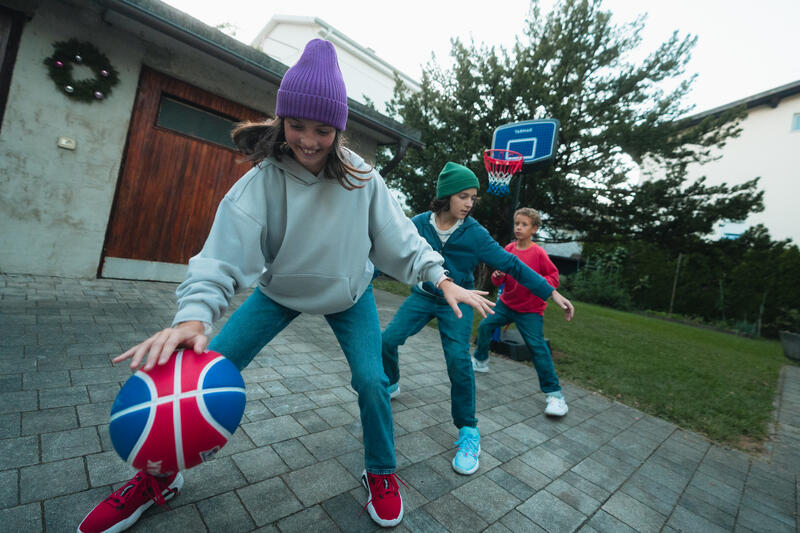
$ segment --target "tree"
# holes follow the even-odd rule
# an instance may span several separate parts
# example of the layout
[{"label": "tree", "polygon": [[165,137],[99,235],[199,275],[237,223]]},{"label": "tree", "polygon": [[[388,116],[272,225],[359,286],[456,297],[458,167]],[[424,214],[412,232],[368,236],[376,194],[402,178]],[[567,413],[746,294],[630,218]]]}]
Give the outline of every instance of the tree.
[{"label": "tree", "polygon": [[[675,34],[641,61],[634,61],[646,17],[621,25],[612,24],[611,13],[601,10],[601,1],[563,0],[545,17],[533,0],[523,33],[511,50],[452,40],[453,67],[445,70],[433,59],[424,69],[420,93],[411,93],[398,83],[387,113],[420,130],[425,149],[411,151],[386,181],[407,195],[411,210],[422,211],[434,195],[436,176],[447,160],[469,165],[486,184],[481,155],[490,146],[493,129],[502,124],[538,118],[557,118],[561,124],[558,152],[550,169],[528,173],[521,183],[520,204],[535,207],[545,215],[545,229],[555,238],[576,235],[587,241],[650,239],[677,245],[703,238],[720,219],[738,220],[763,208],[762,193],[757,191],[757,178],[741,186],[707,186],[703,180],[687,184],[686,164],[712,159],[712,150],[739,133],[738,124],[745,110],[737,109],[693,123],[681,119],[692,110],[683,103],[694,77],[684,75],[695,37]],[[510,200],[485,195],[475,212],[495,237],[505,240],[510,222]],[[665,179],[631,184],[630,173],[648,160],[667,170]]]}]

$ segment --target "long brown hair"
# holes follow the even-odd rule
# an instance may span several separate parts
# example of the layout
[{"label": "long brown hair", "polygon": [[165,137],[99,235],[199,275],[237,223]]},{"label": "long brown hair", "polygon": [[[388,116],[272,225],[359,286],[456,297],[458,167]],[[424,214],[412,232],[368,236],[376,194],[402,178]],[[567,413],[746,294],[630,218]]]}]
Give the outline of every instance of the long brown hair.
[{"label": "long brown hair", "polygon": [[[266,158],[271,157],[279,161],[286,155],[293,157],[291,149],[286,142],[283,116],[263,122],[242,122],[237,124],[232,132],[232,139],[237,146],[245,155],[247,160],[257,163]],[[364,187],[364,183],[357,183],[369,181],[373,166],[366,170],[357,169],[348,163],[344,157],[343,150],[345,143],[341,132],[337,128],[334,141],[324,166],[324,175],[331,179],[336,179],[344,189],[351,190]]]}]

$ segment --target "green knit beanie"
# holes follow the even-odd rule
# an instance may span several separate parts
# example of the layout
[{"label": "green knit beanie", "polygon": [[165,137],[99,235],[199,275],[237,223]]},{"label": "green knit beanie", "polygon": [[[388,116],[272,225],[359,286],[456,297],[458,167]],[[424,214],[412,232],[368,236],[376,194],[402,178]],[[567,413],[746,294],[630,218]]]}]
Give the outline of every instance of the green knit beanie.
[{"label": "green knit beanie", "polygon": [[470,188],[479,188],[479,182],[477,177],[471,170],[464,166],[448,161],[438,176],[436,195],[437,199],[449,196]]}]

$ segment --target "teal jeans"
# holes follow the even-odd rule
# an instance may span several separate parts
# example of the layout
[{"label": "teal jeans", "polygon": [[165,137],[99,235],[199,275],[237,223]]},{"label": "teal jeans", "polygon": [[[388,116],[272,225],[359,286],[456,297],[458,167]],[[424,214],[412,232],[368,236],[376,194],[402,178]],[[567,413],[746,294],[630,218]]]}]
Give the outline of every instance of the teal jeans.
[{"label": "teal jeans", "polygon": [[498,298],[493,315],[489,315],[479,324],[477,344],[474,356],[477,360],[484,361],[488,359],[488,351],[493,331],[497,328],[515,322],[518,329],[531,353],[532,362],[537,372],[540,388],[545,394],[560,391],[561,387],[555,371],[551,353],[543,335],[543,316],[536,313],[524,313],[515,311],[511,309]]},{"label": "teal jeans", "polygon": [[[350,309],[325,316],[345,355],[351,371],[351,385],[358,395],[358,401],[363,432],[366,470],[374,474],[388,474],[394,472],[396,465],[392,412],[387,387],[389,383],[384,372],[380,354],[380,325],[371,285],[358,301]],[[220,353],[233,362],[241,370],[249,364],[258,352],[301,313],[278,304],[257,289],[233,314],[219,333],[210,343],[209,349]]]},{"label": "teal jeans", "polygon": [[436,318],[451,386],[451,412],[454,423],[459,429],[465,426],[476,427],[475,381],[469,351],[473,312],[472,307],[465,304],[458,304],[463,318],[458,319],[450,306],[444,298],[432,295],[414,287],[382,334],[382,347],[383,367],[389,382],[393,384],[400,380],[398,346],[404,344],[407,338],[419,332],[431,319]]}]

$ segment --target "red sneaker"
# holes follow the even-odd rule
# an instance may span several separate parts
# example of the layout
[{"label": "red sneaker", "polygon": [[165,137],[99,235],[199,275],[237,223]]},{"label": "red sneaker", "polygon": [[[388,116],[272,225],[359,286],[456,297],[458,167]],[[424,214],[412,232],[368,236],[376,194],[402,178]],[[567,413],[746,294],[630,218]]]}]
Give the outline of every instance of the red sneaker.
[{"label": "red sneaker", "polygon": [[183,485],[183,477],[180,472],[168,477],[156,477],[148,474],[144,471],[140,471],[129,481],[96,506],[83,520],[78,528],[78,533],[115,533],[123,531],[133,525],[139,518],[154,502],[164,506],[166,501],[176,495]]},{"label": "red sneaker", "polygon": [[369,473],[365,470],[362,474],[361,479],[362,485],[368,490],[369,498],[365,506],[373,520],[382,527],[392,527],[400,523],[403,517],[403,508],[402,499],[399,492],[398,478],[394,474],[380,475]]}]

